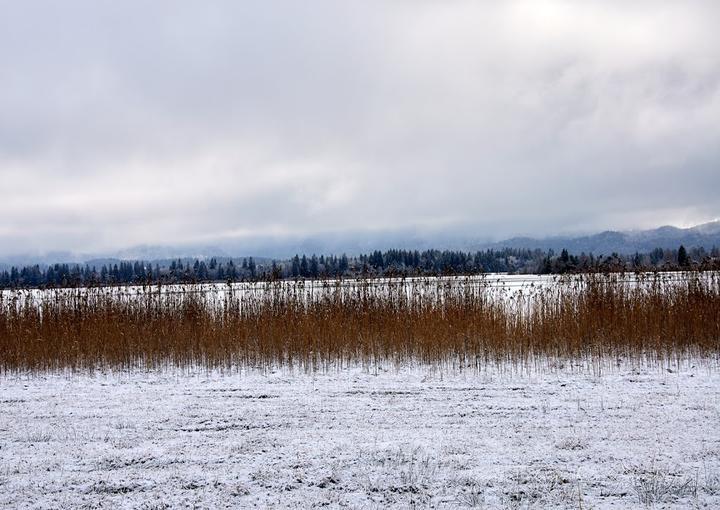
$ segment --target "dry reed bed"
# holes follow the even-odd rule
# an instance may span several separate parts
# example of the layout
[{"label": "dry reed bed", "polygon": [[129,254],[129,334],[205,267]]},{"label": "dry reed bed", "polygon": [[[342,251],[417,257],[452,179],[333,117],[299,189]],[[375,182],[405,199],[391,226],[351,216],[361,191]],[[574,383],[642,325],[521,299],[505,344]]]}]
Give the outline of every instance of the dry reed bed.
[{"label": "dry reed bed", "polygon": [[280,282],[251,285],[241,290],[230,286],[195,292],[190,288],[145,287],[129,293],[109,288],[70,289],[33,293],[20,291],[0,293],[0,370],[5,372],[172,366],[243,367],[293,366],[307,370],[324,369],[358,363],[370,365],[378,362],[436,364],[479,368],[488,363],[534,364],[540,359],[581,359],[591,362],[619,358],[640,358],[652,362],[672,362],[689,356],[717,358],[720,353],[720,279],[717,274],[692,272],[683,274],[587,275],[559,278],[554,284],[508,292],[492,286],[487,278],[386,280],[380,285],[373,281]]}]

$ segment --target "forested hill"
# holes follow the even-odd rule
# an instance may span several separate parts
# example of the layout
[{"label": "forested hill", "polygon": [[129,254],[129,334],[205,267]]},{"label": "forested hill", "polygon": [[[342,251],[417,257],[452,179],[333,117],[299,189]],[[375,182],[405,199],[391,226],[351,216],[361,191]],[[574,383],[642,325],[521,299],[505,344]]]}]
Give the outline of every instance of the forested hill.
[{"label": "forested hill", "polygon": [[697,247],[709,248],[720,245],[720,221],[715,221],[689,228],[679,228],[671,226],[665,226],[655,229],[623,232],[619,231],[607,231],[592,235],[582,236],[560,236],[544,238],[516,237],[489,245],[483,248],[517,248],[551,250],[560,251],[566,249],[573,254],[587,253],[602,254],[618,253],[622,254],[647,253],[657,248],[668,249],[676,248],[682,245],[688,248]]}]

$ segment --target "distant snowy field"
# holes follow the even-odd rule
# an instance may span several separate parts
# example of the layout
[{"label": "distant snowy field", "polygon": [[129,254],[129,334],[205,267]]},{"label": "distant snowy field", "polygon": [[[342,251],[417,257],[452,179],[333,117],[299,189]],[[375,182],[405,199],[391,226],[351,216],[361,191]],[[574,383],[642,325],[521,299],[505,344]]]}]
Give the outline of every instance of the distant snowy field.
[{"label": "distant snowy field", "polygon": [[0,376],[0,508],[183,508],[256,507],[301,508],[316,506],[364,508],[417,507],[598,508],[720,506],[720,371],[700,362],[678,370],[622,366],[598,376],[580,367],[544,370],[527,375],[489,368],[487,372],[442,373],[421,367],[366,372],[360,368],[316,375],[286,372],[237,374],[164,372],[81,375]]}]

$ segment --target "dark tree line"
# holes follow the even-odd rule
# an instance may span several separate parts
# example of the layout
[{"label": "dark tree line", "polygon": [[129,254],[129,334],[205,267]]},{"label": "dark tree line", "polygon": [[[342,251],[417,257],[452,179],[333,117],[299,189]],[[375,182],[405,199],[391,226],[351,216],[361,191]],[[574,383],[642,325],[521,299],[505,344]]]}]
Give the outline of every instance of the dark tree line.
[{"label": "dark tree line", "polygon": [[47,266],[34,265],[0,271],[0,288],[43,287],[161,283],[225,282],[306,278],[398,276],[461,275],[498,272],[556,274],[577,272],[606,271],[672,270],[696,268],[720,269],[720,250],[714,248],[709,251],[702,248],[687,249],[681,245],[677,250],[657,249],[650,252],[625,255],[614,253],[608,256],[598,256],[582,253],[576,256],[563,249],[559,255],[552,250],[505,249],[470,252],[444,250],[399,250],[375,251],[357,256],[337,255],[298,255],[286,260],[256,260],[252,257],[240,259],[179,259],[168,261],[123,261],[99,266],[86,264],[55,264]]}]

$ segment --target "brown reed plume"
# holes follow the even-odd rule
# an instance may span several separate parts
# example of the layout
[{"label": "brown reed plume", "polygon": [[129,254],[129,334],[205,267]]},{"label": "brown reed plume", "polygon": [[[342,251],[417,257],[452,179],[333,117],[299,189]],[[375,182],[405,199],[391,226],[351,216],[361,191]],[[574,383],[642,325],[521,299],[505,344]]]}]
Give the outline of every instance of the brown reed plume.
[{"label": "brown reed plume", "polygon": [[716,273],[690,272],[671,274],[599,274],[563,277],[548,285],[512,291],[497,287],[490,278],[445,278],[276,282],[223,286],[160,286],[129,288],[94,288],[4,292],[0,294],[0,369],[5,372],[175,366],[238,367],[294,366],[306,370],[325,370],[350,364],[405,363],[438,364],[479,368],[488,363],[532,364],[544,360],[639,358],[663,363],[686,356],[717,357],[720,352],[720,279]]}]

